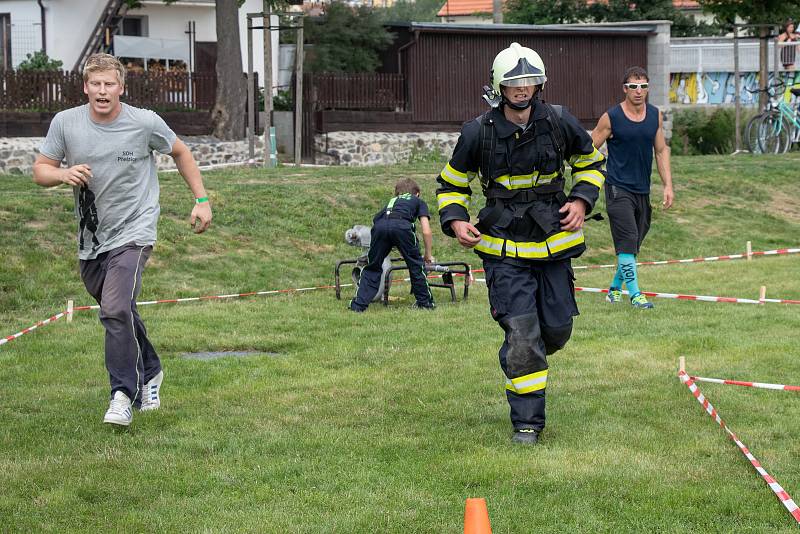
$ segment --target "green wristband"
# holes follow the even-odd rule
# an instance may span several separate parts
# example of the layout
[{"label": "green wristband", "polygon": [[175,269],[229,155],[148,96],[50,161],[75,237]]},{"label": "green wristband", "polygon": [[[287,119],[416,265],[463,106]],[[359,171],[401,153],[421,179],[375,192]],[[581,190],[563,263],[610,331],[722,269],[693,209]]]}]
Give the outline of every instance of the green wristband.
[{"label": "green wristband", "polygon": [[209,200],[207,196],[205,197],[197,198],[196,201],[197,205],[198,204],[210,201]]}]

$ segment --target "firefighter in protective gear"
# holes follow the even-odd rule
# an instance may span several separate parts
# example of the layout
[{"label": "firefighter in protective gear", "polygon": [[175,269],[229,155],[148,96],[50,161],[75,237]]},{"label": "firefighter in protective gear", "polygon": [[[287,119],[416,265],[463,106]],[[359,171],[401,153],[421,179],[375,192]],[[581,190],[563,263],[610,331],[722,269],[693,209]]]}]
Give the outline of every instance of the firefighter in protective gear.
[{"label": "firefighter in protective gear", "polygon": [[[564,347],[571,334],[573,318],[578,312],[574,294],[574,278],[570,260],[586,250],[582,228],[586,215],[592,211],[605,178],[604,157],[593,145],[590,135],[569,112],[541,101],[541,91],[547,79],[542,59],[532,50],[515,43],[498,54],[492,66],[490,98],[496,107],[464,125],[450,160],[438,177],[437,201],[443,232],[477,253],[483,260],[492,316],[506,333],[499,353],[500,365],[506,377],[506,393],[516,442],[535,444],[545,425],[545,393],[548,371],[547,356]],[[486,200],[475,224],[470,223],[471,183],[477,175]],[[573,184],[568,194],[564,192],[565,180],[563,174],[565,160],[571,165]]]}]

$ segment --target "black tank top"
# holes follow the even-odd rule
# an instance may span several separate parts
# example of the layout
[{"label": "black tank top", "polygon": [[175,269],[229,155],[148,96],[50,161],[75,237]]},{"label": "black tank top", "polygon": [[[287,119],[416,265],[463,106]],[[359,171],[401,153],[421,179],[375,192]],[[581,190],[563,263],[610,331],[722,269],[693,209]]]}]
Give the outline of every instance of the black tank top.
[{"label": "black tank top", "polygon": [[650,194],[650,178],[652,169],[654,142],[659,123],[659,109],[647,103],[644,121],[634,122],[626,117],[620,103],[607,111],[611,124],[612,137],[608,139],[608,155],[607,170],[609,183],[634,193],[641,194]]}]

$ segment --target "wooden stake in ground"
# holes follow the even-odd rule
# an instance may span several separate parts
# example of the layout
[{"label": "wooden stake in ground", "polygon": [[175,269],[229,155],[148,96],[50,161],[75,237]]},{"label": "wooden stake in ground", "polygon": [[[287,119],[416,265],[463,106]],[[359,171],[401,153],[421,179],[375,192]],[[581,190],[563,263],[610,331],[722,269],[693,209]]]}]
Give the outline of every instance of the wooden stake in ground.
[{"label": "wooden stake in ground", "polygon": [[74,305],[74,301],[70,299],[70,300],[67,301],[67,321],[68,323],[72,322],[73,317]]},{"label": "wooden stake in ground", "polygon": [[747,241],[746,246],[746,253],[747,259],[748,261],[752,260],[752,250],[751,241]]},{"label": "wooden stake in ground", "polygon": [[759,296],[759,300],[762,305],[765,303],[766,295],[766,286],[762,285],[760,288]]},{"label": "wooden stake in ground", "polygon": [[679,372],[685,372],[685,357],[681,356],[680,358],[679,356]]}]

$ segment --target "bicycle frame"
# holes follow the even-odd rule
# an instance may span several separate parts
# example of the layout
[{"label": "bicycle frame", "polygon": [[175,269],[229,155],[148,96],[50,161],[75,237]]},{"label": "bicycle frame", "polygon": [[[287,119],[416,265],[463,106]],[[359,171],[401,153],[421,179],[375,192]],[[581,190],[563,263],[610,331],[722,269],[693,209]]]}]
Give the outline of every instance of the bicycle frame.
[{"label": "bicycle frame", "polygon": [[800,111],[791,107],[781,100],[776,109],[782,114],[778,124],[782,127],[784,118],[792,124],[793,128],[791,134],[791,144],[800,141]]}]

